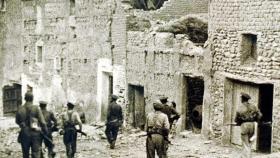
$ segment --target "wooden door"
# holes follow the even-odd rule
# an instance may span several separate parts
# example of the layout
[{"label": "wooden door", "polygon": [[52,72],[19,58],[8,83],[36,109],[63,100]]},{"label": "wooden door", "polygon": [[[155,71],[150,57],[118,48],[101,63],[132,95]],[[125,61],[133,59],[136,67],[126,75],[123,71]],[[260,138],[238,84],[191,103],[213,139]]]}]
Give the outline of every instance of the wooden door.
[{"label": "wooden door", "polygon": [[[259,86],[257,85],[240,82],[235,81],[233,84],[233,97],[232,101],[233,101],[232,111],[232,115],[231,122],[234,123],[236,112],[239,106],[242,106],[241,101],[241,92],[243,92],[249,94],[251,97],[252,98],[248,101],[254,105],[258,106],[259,102]],[[241,131],[240,126],[232,126],[231,129],[231,143],[234,144],[238,145],[242,145],[241,136]],[[255,141],[252,148],[256,150],[256,141]],[[255,132],[257,132],[257,123],[256,126]]]},{"label": "wooden door", "polygon": [[11,114],[15,113],[18,109],[18,107],[22,104],[21,89],[21,85],[15,84],[12,86],[5,86],[3,89],[3,108],[4,114]]},{"label": "wooden door", "polygon": [[145,108],[144,91],[144,87],[136,86],[135,89],[135,118],[136,127],[141,127],[139,128],[144,129],[145,121]]}]

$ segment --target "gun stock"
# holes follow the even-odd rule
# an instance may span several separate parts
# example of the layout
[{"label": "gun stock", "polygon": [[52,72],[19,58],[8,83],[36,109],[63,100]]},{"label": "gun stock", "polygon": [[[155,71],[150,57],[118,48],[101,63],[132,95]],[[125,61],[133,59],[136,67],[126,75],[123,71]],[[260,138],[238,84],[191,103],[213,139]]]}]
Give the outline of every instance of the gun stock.
[{"label": "gun stock", "polygon": [[79,133],[84,136],[86,136],[88,135],[84,132],[80,130],[77,130],[77,133]]}]

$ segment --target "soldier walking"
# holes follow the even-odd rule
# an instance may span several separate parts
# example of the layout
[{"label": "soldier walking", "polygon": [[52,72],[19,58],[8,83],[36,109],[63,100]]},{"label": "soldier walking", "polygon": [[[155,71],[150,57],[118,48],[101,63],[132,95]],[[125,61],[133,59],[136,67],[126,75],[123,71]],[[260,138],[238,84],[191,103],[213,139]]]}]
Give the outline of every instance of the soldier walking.
[{"label": "soldier walking", "polygon": [[[177,109],[173,107],[174,105],[170,106],[167,104],[168,100],[168,97],[162,97],[161,96],[160,101],[163,105],[162,104],[163,108],[162,106],[162,112],[167,115],[169,123],[170,123],[170,128],[169,126],[170,130],[174,121],[179,119],[180,118],[180,114],[175,110]],[[176,105],[174,101],[175,107],[177,106]]]},{"label": "soldier walking", "polygon": [[53,151],[54,147],[53,142],[52,144],[49,140],[51,140],[51,141],[53,140],[52,133],[53,131],[57,131],[57,119],[55,117],[53,112],[47,110],[47,102],[44,101],[40,101],[39,104],[40,107],[43,115],[45,119],[47,125],[48,135],[46,135],[48,139],[50,139],[48,140],[45,139],[43,139],[45,145],[48,149],[48,157],[51,158],[55,157],[56,153]]},{"label": "soldier walking", "polygon": [[236,114],[235,121],[237,124],[237,125],[241,126],[241,136],[243,147],[242,151],[241,158],[251,158],[251,148],[253,140],[253,138],[252,140],[255,130],[255,122],[259,121],[262,116],[262,115],[257,107],[248,102],[251,98],[248,94],[244,93],[241,93],[241,105],[237,111]]},{"label": "soldier walking", "polygon": [[16,114],[16,123],[20,126],[21,130],[18,138],[18,142],[21,143],[23,158],[29,158],[29,151],[31,147],[32,158],[40,158],[42,149],[41,147],[42,143],[42,134],[47,134],[47,129],[45,120],[41,111],[37,106],[33,105],[33,94],[29,92],[28,91],[25,95],[25,104],[19,108]]},{"label": "soldier walking", "polygon": [[110,148],[113,149],[115,148],[115,144],[117,137],[119,129],[123,122],[123,118],[122,109],[120,105],[116,103],[118,96],[114,95],[112,95],[111,98],[112,100],[109,106],[108,107],[107,116],[107,120],[105,132],[107,139],[110,145]]},{"label": "soldier walking", "polygon": [[153,105],[155,112],[149,113],[146,120],[145,131],[147,132],[146,149],[147,154],[147,158],[155,158],[155,151],[157,151],[157,154],[159,158],[167,158],[168,138],[169,128],[169,124],[167,115],[161,112],[161,111],[163,107],[160,103],[153,103]]},{"label": "soldier walking", "polygon": [[77,138],[77,130],[75,126],[78,125],[79,125],[79,130],[82,131],[82,123],[78,112],[74,110],[74,106],[76,106],[72,103],[68,102],[67,105],[67,110],[66,112],[62,114],[62,124],[63,130],[59,132],[62,134],[63,134],[63,141],[65,145],[67,158],[74,158],[75,152],[76,154]]}]

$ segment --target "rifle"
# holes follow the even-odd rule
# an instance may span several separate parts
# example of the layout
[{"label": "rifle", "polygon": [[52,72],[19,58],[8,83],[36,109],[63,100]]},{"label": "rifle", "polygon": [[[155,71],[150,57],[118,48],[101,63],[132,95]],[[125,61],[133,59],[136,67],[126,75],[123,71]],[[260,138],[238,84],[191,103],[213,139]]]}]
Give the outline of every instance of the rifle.
[{"label": "rifle", "polygon": [[42,134],[43,139],[47,141],[47,142],[53,146],[54,146],[54,144],[52,140],[44,133],[41,131],[40,132],[41,136]]},{"label": "rifle", "polygon": [[[144,137],[149,136],[153,134],[158,134],[163,135],[157,132],[149,132],[149,133],[137,136],[140,137]],[[171,141],[168,139],[168,136],[163,136],[164,140],[168,142],[168,144],[171,144],[172,145]]]},{"label": "rifle", "polygon": [[80,130],[76,130],[77,132],[78,133],[79,133],[83,136],[87,136],[87,134],[79,129]]}]

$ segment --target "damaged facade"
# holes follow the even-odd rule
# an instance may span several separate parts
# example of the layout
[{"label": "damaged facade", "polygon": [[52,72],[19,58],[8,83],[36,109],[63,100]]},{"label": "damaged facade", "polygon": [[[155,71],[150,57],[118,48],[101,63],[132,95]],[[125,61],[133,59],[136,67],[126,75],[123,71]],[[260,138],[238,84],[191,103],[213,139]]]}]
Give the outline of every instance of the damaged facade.
[{"label": "damaged facade", "polygon": [[[94,120],[104,120],[110,94],[114,93],[121,97],[119,101],[125,111],[127,123],[142,128],[144,123],[146,114],[152,110],[152,102],[164,95],[177,103],[177,109],[182,115],[181,130],[193,128],[191,121],[191,117],[193,109],[203,109],[202,116],[202,124],[197,126],[205,136],[212,136],[222,140],[226,144],[240,144],[238,127],[224,126],[233,122],[234,115],[240,101],[238,96],[242,90],[252,95],[252,102],[258,104],[264,115],[263,122],[273,121],[273,127],[259,127],[258,144],[254,145],[256,150],[267,152],[279,150],[280,140],[278,133],[279,89],[280,85],[279,76],[280,59],[277,53],[279,40],[277,9],[280,2],[259,0],[249,3],[242,1],[233,2],[213,0],[208,4],[208,0],[168,0],[157,10],[146,11],[134,8],[130,0],[100,0],[96,1],[80,0],[32,0],[26,1],[20,0],[8,1],[4,0],[6,5],[0,10],[0,67],[0,82],[2,89],[0,93],[0,110],[2,114],[12,112],[9,107],[20,103],[24,94],[27,90],[32,90],[35,95],[35,105],[40,100],[44,99],[50,103],[50,108],[59,111],[67,101],[72,101],[78,104],[86,111],[87,118]],[[9,98],[12,94],[22,93],[15,98]],[[264,134],[267,130],[270,134]]]},{"label": "damaged facade", "polygon": [[280,144],[279,133],[279,70],[280,66],[279,49],[279,13],[280,1],[266,1],[262,0],[248,1],[227,1],[213,0],[210,2],[209,31],[209,40],[213,66],[212,71],[211,85],[209,86],[209,90],[211,97],[208,104],[204,104],[204,109],[211,109],[207,114],[209,119],[205,118],[204,121],[205,127],[209,127],[208,131],[214,131],[215,135],[222,138],[224,144],[241,144],[240,136],[240,128],[226,125],[233,122],[236,110],[240,103],[240,93],[243,92],[247,93],[253,98],[250,100],[253,104],[257,105],[263,114],[261,122],[272,122],[272,126],[259,124],[257,128],[258,136],[254,149],[261,152],[279,151]]}]

